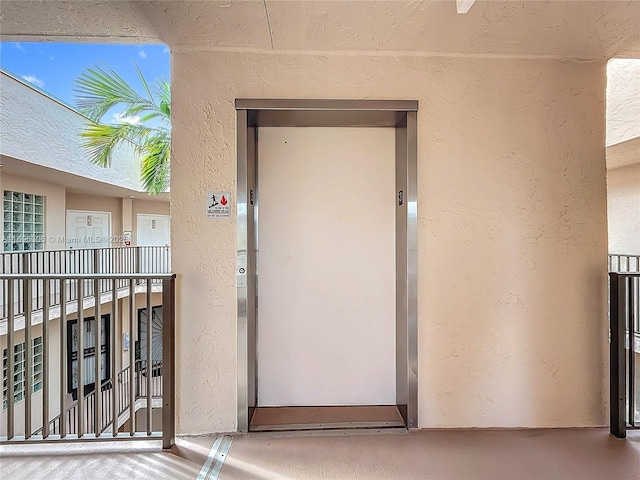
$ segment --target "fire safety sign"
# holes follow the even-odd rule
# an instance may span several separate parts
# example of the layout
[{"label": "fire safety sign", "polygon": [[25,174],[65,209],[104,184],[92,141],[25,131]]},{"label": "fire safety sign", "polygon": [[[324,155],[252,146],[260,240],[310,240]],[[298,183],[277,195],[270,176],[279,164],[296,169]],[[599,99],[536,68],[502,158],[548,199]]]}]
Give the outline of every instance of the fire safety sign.
[{"label": "fire safety sign", "polygon": [[207,218],[212,218],[216,219],[225,218],[230,218],[230,192],[209,192],[207,195],[207,201],[206,205],[207,209]]}]

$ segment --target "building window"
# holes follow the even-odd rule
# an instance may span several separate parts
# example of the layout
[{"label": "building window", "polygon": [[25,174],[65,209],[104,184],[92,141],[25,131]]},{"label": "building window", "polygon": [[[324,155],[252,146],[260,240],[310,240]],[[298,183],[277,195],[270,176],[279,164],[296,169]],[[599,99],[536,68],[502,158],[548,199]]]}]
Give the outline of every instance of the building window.
[{"label": "building window", "polygon": [[32,389],[34,393],[42,389],[43,375],[43,339],[41,336],[33,339],[32,362]]},{"label": "building window", "polygon": [[4,251],[19,251],[40,250],[44,249],[44,219],[45,197],[43,196],[5,190],[3,195],[4,237]]},{"label": "building window", "polygon": [[[24,399],[25,389],[25,342],[15,345],[14,346],[14,404]],[[32,382],[32,392],[34,393],[42,389],[43,365],[43,340],[41,336],[32,340],[32,348],[31,352],[32,358],[31,378]],[[7,395],[8,385],[7,381],[8,371],[8,362],[7,349],[3,349],[3,410],[7,408]]]},{"label": "building window", "polygon": [[[152,328],[151,339],[152,361],[152,375],[157,376],[162,375],[161,371],[163,357],[162,342],[163,333],[162,306],[153,306],[151,312],[152,316],[152,320],[151,324]],[[147,344],[149,336],[147,316],[147,308],[138,309],[138,339],[135,343],[135,357],[138,362],[138,367],[146,371],[147,348]]]},{"label": "building window", "polygon": [[[84,325],[82,329],[84,345],[84,378],[83,387],[84,395],[91,393],[95,388],[96,341],[96,323],[94,317],[88,317],[84,319]],[[67,365],[68,393],[72,394],[73,400],[77,400],[78,386],[78,319],[67,321]],[[110,319],[110,315],[103,315],[100,322],[99,347],[101,358],[101,384],[110,379]]]}]

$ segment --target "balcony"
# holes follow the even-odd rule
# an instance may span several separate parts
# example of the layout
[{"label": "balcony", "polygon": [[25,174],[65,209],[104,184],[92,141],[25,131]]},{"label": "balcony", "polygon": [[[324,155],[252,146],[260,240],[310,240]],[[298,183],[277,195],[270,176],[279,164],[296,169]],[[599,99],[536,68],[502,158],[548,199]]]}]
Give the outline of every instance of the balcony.
[{"label": "balcony", "polygon": [[115,248],[3,253],[0,259],[0,339],[4,355],[3,368],[3,410],[0,416],[0,441],[8,443],[41,440],[161,438],[166,449],[173,443],[173,393],[175,276],[170,273],[170,249],[166,247],[122,247]]},{"label": "balcony", "polygon": [[[59,250],[15,252],[0,252],[0,274],[122,274],[161,273],[165,274],[170,272],[170,246],[150,246],[148,247],[122,247],[91,249]],[[113,293],[104,281],[97,284],[97,290],[95,282],[85,281],[83,287],[84,301],[93,302],[95,290],[101,295]],[[33,313],[36,317],[41,313],[44,303],[43,282],[35,282],[31,293]],[[7,289],[7,284],[3,282],[3,287],[0,293],[0,334],[6,334],[1,325],[6,320],[10,304]],[[16,287],[13,299],[13,313],[18,317],[24,314],[24,285],[20,282]],[[76,279],[71,278],[66,291],[63,303],[72,309],[77,306],[78,291]],[[61,303],[60,291],[49,289],[49,308],[60,307]],[[119,295],[128,294],[126,282],[120,281],[116,283]],[[146,286],[137,281],[136,293],[142,292]],[[156,278],[152,282],[152,287],[160,284]],[[58,315],[58,311],[54,309],[53,314]],[[22,322],[19,317],[16,322]],[[104,304],[106,299],[101,297]],[[60,284],[54,286],[59,288]]]}]

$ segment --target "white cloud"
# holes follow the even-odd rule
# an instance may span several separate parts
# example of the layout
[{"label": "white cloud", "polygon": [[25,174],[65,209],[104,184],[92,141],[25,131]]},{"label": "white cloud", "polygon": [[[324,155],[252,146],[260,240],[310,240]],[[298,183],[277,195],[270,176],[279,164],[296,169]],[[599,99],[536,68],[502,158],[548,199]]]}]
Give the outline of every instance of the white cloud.
[{"label": "white cloud", "polygon": [[165,47],[163,50],[163,53],[167,54],[171,52],[170,51],[169,47]]},{"label": "white cloud", "polygon": [[25,48],[19,43],[13,43],[13,48],[24,52],[25,50]]},{"label": "white cloud", "polygon": [[114,120],[119,123],[126,123],[134,125],[138,124],[140,121],[140,117],[138,116],[128,116],[123,112],[119,113],[114,113],[113,116]]},{"label": "white cloud", "polygon": [[34,75],[22,75],[22,77],[21,78],[32,84],[37,86],[41,88],[44,86],[44,81],[38,78]]},{"label": "white cloud", "polygon": [[145,59],[147,56],[147,55],[144,50],[140,50],[138,53],[138,54],[141,59]]}]

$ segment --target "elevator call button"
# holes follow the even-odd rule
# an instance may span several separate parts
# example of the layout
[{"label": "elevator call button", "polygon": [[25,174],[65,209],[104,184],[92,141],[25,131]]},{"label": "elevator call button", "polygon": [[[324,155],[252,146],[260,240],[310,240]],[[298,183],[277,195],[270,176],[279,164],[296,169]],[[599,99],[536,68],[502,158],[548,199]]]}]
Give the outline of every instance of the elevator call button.
[{"label": "elevator call button", "polygon": [[246,288],[247,286],[247,254],[240,254],[237,258],[237,288]]}]

